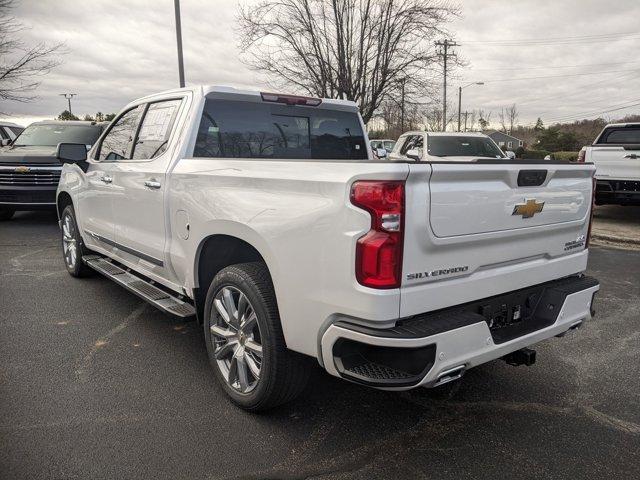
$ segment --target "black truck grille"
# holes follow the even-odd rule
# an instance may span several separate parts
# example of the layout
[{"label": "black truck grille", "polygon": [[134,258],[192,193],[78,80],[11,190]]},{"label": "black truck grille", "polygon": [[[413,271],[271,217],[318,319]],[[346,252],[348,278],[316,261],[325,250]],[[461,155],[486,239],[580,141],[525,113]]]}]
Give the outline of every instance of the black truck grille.
[{"label": "black truck grille", "polygon": [[60,179],[60,170],[33,170],[23,173],[12,171],[0,170],[0,185],[19,186],[57,186]]}]

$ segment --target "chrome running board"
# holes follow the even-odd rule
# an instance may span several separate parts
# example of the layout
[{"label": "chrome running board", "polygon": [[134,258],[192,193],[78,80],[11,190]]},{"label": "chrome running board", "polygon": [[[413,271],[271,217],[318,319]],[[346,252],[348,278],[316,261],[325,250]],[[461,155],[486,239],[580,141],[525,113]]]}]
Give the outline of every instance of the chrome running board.
[{"label": "chrome running board", "polygon": [[180,318],[187,319],[195,316],[195,307],[191,304],[182,300],[173,294],[155,286],[153,282],[137,275],[132,271],[104,257],[97,255],[87,255],[82,258],[84,263],[93,269],[122,286],[157,308],[169,314]]}]

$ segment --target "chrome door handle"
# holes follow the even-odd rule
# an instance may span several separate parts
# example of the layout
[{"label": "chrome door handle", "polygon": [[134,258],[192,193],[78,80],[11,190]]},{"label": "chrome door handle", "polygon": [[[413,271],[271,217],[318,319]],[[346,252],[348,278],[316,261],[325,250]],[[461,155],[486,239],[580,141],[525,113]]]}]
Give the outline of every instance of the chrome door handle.
[{"label": "chrome door handle", "polygon": [[108,184],[112,183],[112,177],[105,175],[100,178],[102,182]]},{"label": "chrome door handle", "polygon": [[638,159],[639,158],[637,154],[628,154],[623,157],[623,158],[636,159]]},{"label": "chrome door handle", "polygon": [[145,186],[152,189],[158,189],[161,187],[161,183],[157,181],[153,180],[148,180],[144,182],[144,184]]}]

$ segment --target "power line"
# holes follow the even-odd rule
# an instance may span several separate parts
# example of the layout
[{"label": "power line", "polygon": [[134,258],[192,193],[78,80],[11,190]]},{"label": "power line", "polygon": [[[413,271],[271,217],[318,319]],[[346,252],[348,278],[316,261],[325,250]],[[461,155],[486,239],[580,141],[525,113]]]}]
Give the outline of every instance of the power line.
[{"label": "power line", "polygon": [[470,71],[478,72],[481,71],[511,71],[534,70],[539,70],[544,69],[546,70],[563,68],[582,68],[600,66],[607,66],[622,65],[635,64],[640,63],[640,61],[628,61],[626,62],[598,63],[592,64],[570,65],[547,65],[543,66],[521,67],[492,68],[469,68]]},{"label": "power line", "polygon": [[584,36],[562,37],[548,37],[542,38],[485,40],[461,40],[462,43],[467,44],[487,45],[498,46],[527,46],[550,45],[585,44],[608,42],[618,40],[625,40],[634,39],[640,35],[640,32],[628,32],[616,34],[588,35]]},{"label": "power line", "polygon": [[[555,123],[571,121],[586,119],[586,117],[591,117],[603,114],[626,109],[631,108],[636,106],[640,106],[640,99],[636,99],[631,101],[637,102],[638,103],[627,104],[621,105],[617,107],[601,111],[595,111],[579,113],[565,116],[555,117],[550,118],[545,121],[548,123]],[[527,126],[534,125],[536,122],[531,122],[522,126]]]},{"label": "power line", "polygon": [[485,83],[497,83],[514,81],[527,80],[533,80],[553,78],[561,78],[582,76],[597,75],[613,73],[619,73],[636,72],[640,71],[640,69],[633,69],[631,70],[614,70],[594,72],[586,72],[569,74],[553,75],[543,76],[521,77],[507,78],[501,79],[485,80]]}]

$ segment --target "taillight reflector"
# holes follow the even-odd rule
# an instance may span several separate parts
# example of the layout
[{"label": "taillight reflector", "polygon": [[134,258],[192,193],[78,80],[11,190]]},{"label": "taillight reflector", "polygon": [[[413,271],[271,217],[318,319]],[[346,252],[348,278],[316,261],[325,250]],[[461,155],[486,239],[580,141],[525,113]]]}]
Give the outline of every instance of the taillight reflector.
[{"label": "taillight reflector", "polygon": [[318,106],[322,103],[322,99],[318,98],[292,95],[286,95],[274,93],[261,92],[261,97],[263,101],[267,102],[282,103],[288,105],[316,106]]},{"label": "taillight reflector", "polygon": [[403,246],[404,214],[404,181],[357,181],[352,185],[351,194],[351,200],[352,204],[369,212],[371,216],[371,229],[357,241],[356,250],[356,277],[359,283],[368,287],[382,289],[399,288],[401,283]]},{"label": "taillight reflector", "polygon": [[578,164],[579,163],[583,163],[585,162],[586,154],[586,149],[584,148],[582,148],[579,152],[577,159]]}]

